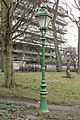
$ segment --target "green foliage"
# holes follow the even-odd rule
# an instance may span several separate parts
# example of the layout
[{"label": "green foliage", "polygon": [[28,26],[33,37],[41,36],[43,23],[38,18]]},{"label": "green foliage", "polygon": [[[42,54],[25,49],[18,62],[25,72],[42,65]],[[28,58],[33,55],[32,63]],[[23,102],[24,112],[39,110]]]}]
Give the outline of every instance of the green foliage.
[{"label": "green foliage", "polygon": [[23,120],[25,119],[17,116],[18,117],[14,120]]},{"label": "green foliage", "polygon": [[76,120],[80,120],[80,113],[74,113],[74,112],[72,113],[71,111],[67,112],[61,111],[57,110],[59,111],[54,110],[50,110],[50,112],[45,114],[38,114],[38,109],[32,106],[26,105],[26,103],[20,103],[19,101],[17,102],[13,102],[9,100],[4,101],[6,100],[1,101],[0,99],[0,120],[29,120],[30,117],[30,120],[32,120],[31,117],[38,118],[34,120],[74,120],[72,119],[76,118]]},{"label": "green foliage", "polygon": [[[3,100],[5,101],[0,101],[0,120],[24,120],[24,112],[22,112],[22,115],[21,112],[22,111],[26,111],[30,109],[34,110],[36,108],[28,105],[28,107],[26,104],[13,102],[11,101],[7,101]],[[26,117],[27,117],[27,116],[26,115]]]}]

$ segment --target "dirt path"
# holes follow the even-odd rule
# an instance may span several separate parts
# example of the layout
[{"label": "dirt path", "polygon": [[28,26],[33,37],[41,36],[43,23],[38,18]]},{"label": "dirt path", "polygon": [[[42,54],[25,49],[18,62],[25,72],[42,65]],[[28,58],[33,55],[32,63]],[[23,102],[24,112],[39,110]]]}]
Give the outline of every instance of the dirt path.
[{"label": "dirt path", "polygon": [[[61,105],[49,104],[48,106],[49,110],[57,110],[66,112],[79,113],[80,113],[80,106],[75,105],[77,106],[62,105]],[[19,103],[28,105],[32,106],[39,107],[39,101],[29,100],[24,100],[26,99],[22,100],[24,99],[14,98],[11,97],[3,98],[1,96],[0,101],[1,101],[5,100],[3,101],[7,100],[5,101],[15,102],[21,104]]]}]

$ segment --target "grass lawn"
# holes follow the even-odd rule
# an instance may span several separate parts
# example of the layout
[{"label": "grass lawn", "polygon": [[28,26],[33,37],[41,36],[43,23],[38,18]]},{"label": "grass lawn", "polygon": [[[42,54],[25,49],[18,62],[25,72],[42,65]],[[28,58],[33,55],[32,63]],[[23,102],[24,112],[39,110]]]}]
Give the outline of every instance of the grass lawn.
[{"label": "grass lawn", "polygon": [[[48,94],[47,98],[49,103],[61,104],[76,105],[80,105],[80,75],[79,75],[75,73],[74,72],[74,77],[69,79],[65,77],[65,73],[59,72],[60,73],[54,72],[46,72],[46,76],[47,88]],[[15,73],[15,76],[16,82],[18,85],[19,86],[11,89],[7,89],[3,87],[1,87],[4,82],[4,77],[3,73],[0,73],[0,96],[3,97],[10,96],[14,96],[20,98],[30,99],[39,100],[40,98],[40,89],[41,73],[39,72],[30,72],[26,73]]]}]

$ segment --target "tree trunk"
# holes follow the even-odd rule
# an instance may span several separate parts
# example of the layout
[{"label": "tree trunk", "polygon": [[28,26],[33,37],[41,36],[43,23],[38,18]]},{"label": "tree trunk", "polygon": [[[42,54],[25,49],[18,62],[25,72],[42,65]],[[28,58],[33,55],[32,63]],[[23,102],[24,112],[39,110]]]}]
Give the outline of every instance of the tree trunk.
[{"label": "tree trunk", "polygon": [[3,50],[4,52],[3,44],[1,47],[1,71],[4,72],[4,57]]},{"label": "tree trunk", "polygon": [[80,25],[78,28],[78,71],[77,71],[79,75],[80,73]]},{"label": "tree trunk", "polygon": [[71,78],[70,67],[70,59],[69,55],[67,59],[67,63],[66,74],[67,78]]},{"label": "tree trunk", "polygon": [[5,86],[8,88],[14,87],[15,83],[14,85],[15,81],[14,83],[13,69],[12,56],[12,45],[11,41],[10,36],[6,36],[9,38],[5,40],[7,40],[7,44],[6,42],[5,45],[4,57],[5,67],[4,65],[5,79]]},{"label": "tree trunk", "polygon": [[56,71],[59,72],[60,72],[62,68],[61,63],[61,59],[59,50],[57,36],[56,29],[55,25],[56,27],[55,23],[56,25],[56,19],[58,8],[59,0],[57,0],[55,9],[55,11],[53,6],[54,16],[52,22],[53,35],[54,39],[55,50],[56,56]]},{"label": "tree trunk", "polygon": [[10,88],[15,86],[15,84],[13,70],[12,55],[12,33],[11,35],[12,27],[12,23],[13,9],[13,0],[3,0],[5,1],[1,0],[1,15],[2,29],[2,46],[4,50],[3,49],[4,58],[3,56],[4,60],[4,68],[5,82],[5,87]]},{"label": "tree trunk", "polygon": [[54,43],[55,47],[56,59],[56,71],[59,72],[62,70],[61,62],[61,58],[58,45],[58,42],[56,30],[54,30]]}]

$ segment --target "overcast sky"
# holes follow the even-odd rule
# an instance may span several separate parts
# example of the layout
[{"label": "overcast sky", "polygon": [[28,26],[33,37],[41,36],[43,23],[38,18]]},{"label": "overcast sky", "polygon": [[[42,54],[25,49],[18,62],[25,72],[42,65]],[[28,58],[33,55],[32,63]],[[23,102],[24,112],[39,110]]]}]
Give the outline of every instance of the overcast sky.
[{"label": "overcast sky", "polygon": [[[78,37],[78,29],[76,25],[76,24],[70,22],[70,24],[69,22],[67,29],[68,27],[68,32],[65,37],[68,39],[68,43],[70,46],[77,47]],[[73,15],[74,14],[76,19],[78,20],[78,18],[80,15],[79,11],[77,10],[73,7],[72,6],[72,4],[75,5],[74,2],[74,0],[66,0],[69,6],[71,7],[73,11]],[[61,0],[64,1],[65,1],[65,0]]]},{"label": "overcast sky", "polygon": [[[68,44],[71,46],[77,47],[78,37],[78,29],[76,25],[77,24],[71,23],[69,24],[68,25],[68,32],[66,36],[68,37]],[[78,20],[79,15],[79,11],[75,9],[72,7],[72,9],[76,19]],[[67,0],[70,7],[71,6],[72,6],[73,3],[74,5],[74,0]]]},{"label": "overcast sky", "polygon": [[[70,45],[69,46],[77,47],[78,37],[78,29],[76,25],[77,24],[75,24],[71,22],[70,22],[67,27],[68,32],[67,33],[65,36],[66,40],[67,38],[68,44],[67,42],[66,46]],[[70,8],[71,7],[72,8],[72,12],[74,15],[77,21],[79,16],[80,16],[80,12],[71,5],[73,4],[75,6],[74,0],[60,0],[61,7],[62,6],[64,6],[65,9],[67,7],[62,4],[61,5],[61,1],[64,2],[66,1]],[[77,2],[79,1],[77,0],[76,0]],[[67,19],[68,21],[70,20],[68,19]],[[52,1],[54,0],[50,0]]]}]

